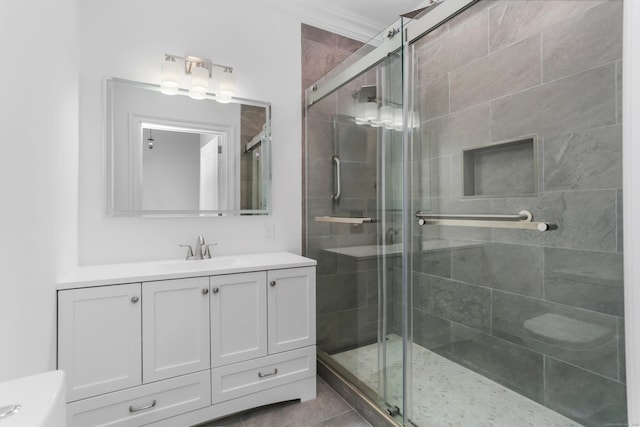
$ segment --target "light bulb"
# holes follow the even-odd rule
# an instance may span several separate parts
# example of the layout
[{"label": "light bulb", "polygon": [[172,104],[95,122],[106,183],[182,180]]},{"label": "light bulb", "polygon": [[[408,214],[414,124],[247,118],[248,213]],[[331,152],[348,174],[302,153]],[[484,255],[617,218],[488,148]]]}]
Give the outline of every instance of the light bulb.
[{"label": "light bulb", "polygon": [[380,108],[379,119],[380,123],[386,126],[392,123],[393,121],[393,107],[388,105],[384,105]]},{"label": "light bulb", "polygon": [[192,77],[190,93],[190,97],[194,99],[204,99],[206,94],[209,87],[209,70],[202,66],[198,66],[194,64],[191,73]]},{"label": "light bulb", "polygon": [[378,107],[376,102],[370,102],[372,101],[365,103],[365,112],[364,116],[365,120],[372,121],[377,120],[378,118]]},{"label": "light bulb", "polygon": [[169,95],[175,95],[178,91],[179,84],[180,78],[180,68],[178,64],[172,56],[166,56],[161,66],[161,93]]},{"label": "light bulb", "polygon": [[356,103],[355,108],[355,116],[354,118],[355,124],[360,125],[367,124],[367,120],[365,118],[365,104],[363,103]]},{"label": "light bulb", "polygon": [[403,111],[401,107],[398,107],[393,109],[393,125],[394,129],[399,130],[401,130],[403,126]]},{"label": "light bulb", "polygon": [[220,102],[230,102],[232,97],[235,96],[236,90],[235,76],[233,74],[231,69],[225,69],[223,73],[221,74],[217,99],[219,98],[225,100]]}]

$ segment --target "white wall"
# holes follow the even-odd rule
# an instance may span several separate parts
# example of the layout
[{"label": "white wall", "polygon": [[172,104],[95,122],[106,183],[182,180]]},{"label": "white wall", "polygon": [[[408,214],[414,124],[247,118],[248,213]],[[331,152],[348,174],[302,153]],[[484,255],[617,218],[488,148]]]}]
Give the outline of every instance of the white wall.
[{"label": "white wall", "polygon": [[624,0],[623,77],[623,148],[624,250],[625,284],[625,315],[627,395],[629,422],[629,426],[640,426],[640,313],[638,309],[640,305],[640,222],[640,192],[638,188],[640,184],[640,125],[638,119],[640,115],[640,25],[640,3],[636,0]]},{"label": "white wall", "polygon": [[0,104],[0,332],[0,381],[55,369],[55,284],[57,276],[76,264],[77,252],[78,88],[77,8],[75,0],[1,0],[0,5],[0,51],[3,59],[0,74],[2,93]]},{"label": "white wall", "polygon": [[[179,243],[195,243],[196,235],[203,234],[209,242],[218,242],[216,254],[282,250],[299,253],[301,249],[301,200],[300,21],[270,7],[262,0],[227,1],[193,0],[181,3],[165,0],[93,0],[79,2],[80,14],[81,90],[79,239],[80,265],[184,257],[183,249],[178,247]],[[237,78],[238,96],[271,102],[273,109],[273,215],[266,217],[245,217],[158,219],[112,218],[105,217],[103,134],[103,110],[102,77],[110,76],[152,83],[159,82],[160,66],[164,53],[202,56],[219,63],[233,66]],[[265,229],[272,227],[275,231],[273,239],[267,239]]]}]

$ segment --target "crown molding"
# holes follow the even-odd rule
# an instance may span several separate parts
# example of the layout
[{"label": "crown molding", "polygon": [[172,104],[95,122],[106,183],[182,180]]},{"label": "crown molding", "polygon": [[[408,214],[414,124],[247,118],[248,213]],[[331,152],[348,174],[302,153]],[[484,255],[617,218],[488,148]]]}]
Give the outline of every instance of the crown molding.
[{"label": "crown molding", "polygon": [[352,12],[337,6],[332,6],[325,4],[320,7],[317,3],[305,2],[298,2],[300,17],[304,23],[356,40],[366,43],[384,31],[387,27],[391,26],[393,22],[384,23],[357,15]]}]

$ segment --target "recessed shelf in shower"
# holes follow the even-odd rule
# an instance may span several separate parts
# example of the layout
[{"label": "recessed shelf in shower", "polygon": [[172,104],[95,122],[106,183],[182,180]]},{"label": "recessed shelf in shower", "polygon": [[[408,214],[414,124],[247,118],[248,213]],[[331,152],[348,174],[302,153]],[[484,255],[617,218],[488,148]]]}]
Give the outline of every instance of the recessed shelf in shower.
[{"label": "recessed shelf in shower", "polygon": [[463,195],[469,197],[493,197],[528,196],[533,195],[537,192],[536,143],[533,137],[521,139],[463,151],[462,161],[463,165]]}]

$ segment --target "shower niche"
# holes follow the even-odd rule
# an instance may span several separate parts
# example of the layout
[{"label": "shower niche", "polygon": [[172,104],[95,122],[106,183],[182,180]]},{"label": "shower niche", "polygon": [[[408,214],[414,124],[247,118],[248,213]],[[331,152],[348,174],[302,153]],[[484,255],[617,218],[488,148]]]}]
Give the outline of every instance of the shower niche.
[{"label": "shower niche", "polygon": [[537,191],[537,150],[535,138],[530,137],[462,151],[463,197],[506,197],[535,195]]}]

